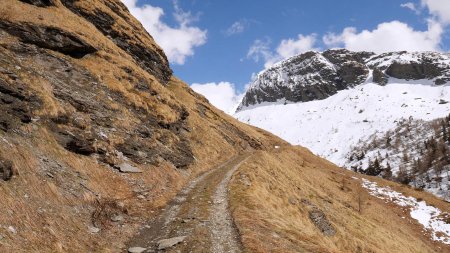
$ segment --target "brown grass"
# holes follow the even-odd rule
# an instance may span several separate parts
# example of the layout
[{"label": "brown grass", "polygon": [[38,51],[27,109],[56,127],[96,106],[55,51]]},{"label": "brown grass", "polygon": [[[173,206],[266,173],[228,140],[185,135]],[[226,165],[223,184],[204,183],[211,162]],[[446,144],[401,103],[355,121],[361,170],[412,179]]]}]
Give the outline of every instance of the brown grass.
[{"label": "brown grass", "polygon": [[[236,173],[231,186],[231,202],[233,214],[242,236],[244,245],[249,252],[448,252],[449,246],[432,241],[422,233],[422,227],[408,216],[403,209],[370,196],[352,176],[356,174],[337,167],[326,161],[314,156],[307,149],[287,147],[281,150],[259,153],[250,160]],[[321,209],[337,231],[336,235],[331,237],[324,236],[309,219],[308,208],[301,200],[307,200]],[[450,205],[426,193],[418,192],[403,186],[376,178],[369,178],[383,185],[388,185],[409,196],[421,197],[431,204],[437,205],[445,212]],[[249,179],[252,185],[248,186],[240,180],[242,174]],[[293,205],[289,198],[299,200]],[[343,179],[347,190],[342,190]]]},{"label": "brown grass", "polygon": [[[163,122],[174,122],[180,115],[174,108],[184,108],[189,112],[188,125],[191,130],[187,135],[196,160],[188,169],[180,170],[164,160],[158,165],[138,164],[143,173],[137,174],[121,174],[109,166],[98,161],[95,156],[86,157],[69,152],[60,145],[42,120],[67,113],[72,114],[75,109],[61,103],[53,94],[52,87],[47,79],[36,76],[28,67],[44,72],[44,68],[30,57],[10,64],[15,73],[44,104],[34,114],[42,119],[37,122],[23,126],[15,132],[6,133],[0,132],[0,156],[13,161],[18,173],[8,182],[0,181],[0,235],[5,238],[0,240],[0,252],[120,252],[126,240],[134,234],[139,226],[158,212],[187,182],[201,173],[220,164],[250,146],[242,137],[247,136],[261,143],[262,147],[284,142],[263,131],[240,123],[211,106],[204,98],[196,94],[180,80],[173,78],[168,86],[163,86],[151,75],[136,65],[131,56],[119,48],[108,38],[102,35],[93,25],[61,6],[46,8],[40,8],[14,0],[3,0],[0,6],[0,17],[15,22],[28,22],[58,27],[66,31],[74,33],[99,48],[98,52],[80,59],[74,59],[56,52],[48,51],[52,55],[63,58],[74,65],[83,67],[100,80],[101,85],[120,94],[125,98],[127,106],[112,100],[108,103],[122,118],[112,123],[117,128],[130,129],[130,125],[140,121],[128,111],[129,105],[150,112]],[[1,51],[14,57],[14,52],[7,50],[8,46],[18,43],[17,37],[5,36],[0,39]],[[109,222],[110,216],[117,212],[126,210],[127,218],[123,227]],[[142,30],[131,29],[151,48],[158,49],[156,43]],[[110,12],[100,1],[79,1],[86,8],[97,8]],[[158,96],[137,90],[134,86],[139,79],[146,83]],[[97,234],[89,233],[88,228],[95,225],[103,229]],[[108,138],[111,143],[122,143],[122,139],[112,135]],[[122,67],[132,69],[131,81],[128,77]],[[127,24],[119,20],[117,24],[127,30]],[[200,103],[205,109],[205,116],[197,108]],[[10,225],[17,230],[16,234],[7,231]],[[103,94],[96,94],[96,99],[106,100]],[[139,28],[139,22],[131,20]],[[143,195],[144,199],[138,199],[137,195]],[[23,66],[20,71],[15,65]]]}]

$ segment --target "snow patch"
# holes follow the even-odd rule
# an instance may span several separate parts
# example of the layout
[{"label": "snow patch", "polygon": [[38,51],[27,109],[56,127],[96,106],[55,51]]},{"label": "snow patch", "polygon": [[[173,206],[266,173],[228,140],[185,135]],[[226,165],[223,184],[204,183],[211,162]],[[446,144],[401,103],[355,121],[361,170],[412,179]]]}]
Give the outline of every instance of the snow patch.
[{"label": "snow patch", "polygon": [[395,191],[388,187],[379,187],[376,182],[372,182],[366,179],[362,179],[362,186],[368,190],[369,194],[383,200],[394,203],[399,206],[409,208],[411,217],[419,222],[431,235],[432,240],[441,242],[445,244],[450,244],[450,224],[443,220],[443,216],[448,213],[443,213],[440,209],[426,204],[426,201],[419,201],[413,197],[407,197],[400,193]]}]

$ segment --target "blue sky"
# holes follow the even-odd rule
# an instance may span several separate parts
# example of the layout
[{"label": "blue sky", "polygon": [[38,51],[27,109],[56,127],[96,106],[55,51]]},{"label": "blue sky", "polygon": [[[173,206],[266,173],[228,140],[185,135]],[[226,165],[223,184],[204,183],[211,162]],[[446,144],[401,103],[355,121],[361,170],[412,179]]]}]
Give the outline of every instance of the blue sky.
[{"label": "blue sky", "polygon": [[[259,72],[271,64],[285,58],[311,49],[320,50],[335,47],[345,47],[352,50],[364,50],[380,52],[399,50],[427,50],[450,51],[450,0],[323,0],[308,1],[292,0],[261,0],[257,1],[243,0],[185,0],[181,1],[157,0],[124,0],[131,11],[145,26],[167,53],[176,76],[190,84],[195,84],[198,88],[202,84],[230,86],[237,97],[251,80],[252,74]],[[210,89],[210,92],[222,92],[219,90]]]}]

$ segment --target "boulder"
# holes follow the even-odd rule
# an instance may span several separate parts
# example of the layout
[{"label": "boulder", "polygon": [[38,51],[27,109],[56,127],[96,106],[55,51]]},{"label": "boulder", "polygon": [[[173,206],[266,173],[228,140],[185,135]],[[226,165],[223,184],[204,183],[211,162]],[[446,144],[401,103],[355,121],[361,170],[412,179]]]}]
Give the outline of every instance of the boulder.
[{"label": "boulder", "polygon": [[336,230],[334,229],[332,225],[327,218],[325,214],[321,210],[316,207],[309,211],[309,217],[316,227],[326,236],[333,236],[336,234]]},{"label": "boulder", "polygon": [[100,232],[101,230],[101,229],[96,227],[90,226],[89,228],[88,226],[88,231],[93,234],[96,234]]},{"label": "boulder", "polygon": [[172,247],[184,241],[186,237],[187,236],[178,236],[180,237],[175,237],[167,239],[165,239],[158,241],[157,246],[158,244],[158,250],[164,250],[168,248]]},{"label": "boulder", "polygon": [[118,166],[120,171],[120,172],[125,173],[143,173],[141,172],[143,171],[138,168],[133,166],[128,163],[125,162],[123,163]]},{"label": "boulder", "polygon": [[120,222],[124,220],[124,217],[121,215],[116,215],[112,217],[111,216],[111,221],[116,222]]},{"label": "boulder", "polygon": [[128,252],[131,253],[141,253],[145,251],[146,249],[147,251],[147,248],[139,247],[132,247],[128,249]]}]

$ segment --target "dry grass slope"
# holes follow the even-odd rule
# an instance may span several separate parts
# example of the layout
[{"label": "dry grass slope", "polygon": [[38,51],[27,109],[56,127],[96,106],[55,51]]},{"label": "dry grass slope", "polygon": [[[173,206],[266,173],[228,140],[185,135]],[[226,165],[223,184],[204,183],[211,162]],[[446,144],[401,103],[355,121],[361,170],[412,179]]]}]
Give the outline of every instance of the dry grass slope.
[{"label": "dry grass slope", "polygon": [[[7,112],[0,115],[0,160],[12,161],[15,172],[9,181],[0,180],[0,252],[118,252],[141,224],[153,216],[191,179],[246,149],[262,148],[284,142],[262,131],[242,124],[211,106],[205,98],[196,94],[183,82],[173,77],[166,83],[162,83],[129,54],[101,32],[86,19],[65,8],[60,1],[53,1],[56,6],[40,7],[14,0],[3,0],[0,6],[0,22],[53,27],[79,38],[99,50],[79,58],[28,43],[20,42],[19,38],[0,29],[0,87],[0,109]],[[115,12],[109,7],[113,0],[97,1],[83,0],[75,3],[88,11],[99,9],[116,19],[115,29],[139,38],[149,52],[161,53],[159,48],[136,20],[126,11]],[[126,150],[138,154],[127,161],[144,172],[137,174],[123,174],[113,167],[121,158],[116,148],[131,145],[138,141],[143,150]],[[73,152],[63,145],[60,139],[74,135],[78,137],[71,144],[78,152]],[[111,222],[115,215],[125,216],[124,222]],[[91,233],[88,228],[96,226],[101,229],[99,233]],[[181,142],[192,154],[178,148]],[[29,103],[30,99],[36,99],[36,105]],[[16,108],[28,109],[22,112]],[[62,130],[66,135],[58,135]],[[178,162],[185,166],[177,167]]]},{"label": "dry grass slope", "polygon": [[[261,151],[246,163],[242,167],[235,175],[231,187],[231,205],[235,220],[240,231],[244,245],[249,252],[418,252],[449,252],[450,246],[431,241],[428,235],[423,235],[421,226],[400,208],[370,196],[352,176],[361,176],[337,167],[330,163],[313,155],[304,148],[288,146],[270,151]],[[405,195],[423,199],[444,211],[450,211],[449,204],[423,192],[419,192],[391,182],[376,178],[369,179],[383,185],[388,185]],[[324,213],[336,233],[331,236],[325,236],[310,218],[312,205]]]}]

